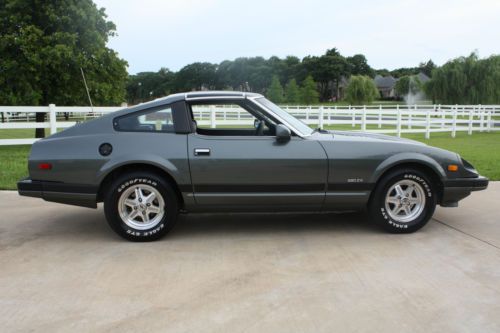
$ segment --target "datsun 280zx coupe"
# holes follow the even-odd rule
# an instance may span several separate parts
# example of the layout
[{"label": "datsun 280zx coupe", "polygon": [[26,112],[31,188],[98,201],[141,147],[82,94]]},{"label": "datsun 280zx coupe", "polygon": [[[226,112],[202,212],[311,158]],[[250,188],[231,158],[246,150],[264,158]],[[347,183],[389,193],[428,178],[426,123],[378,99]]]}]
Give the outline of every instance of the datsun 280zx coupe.
[{"label": "datsun 280zx coupe", "polygon": [[[425,225],[433,215],[436,205],[454,206],[473,191],[485,189],[489,180],[478,175],[474,167],[457,154],[413,141],[384,135],[312,129],[259,94],[234,92],[191,92],[173,95],[125,109],[73,127],[38,141],[33,145],[29,159],[29,177],[18,182],[19,194],[55,202],[96,208],[98,202],[104,202],[104,212],[111,228],[122,237],[135,241],[157,240],[172,229],[179,213],[198,212],[246,211],[250,212],[367,210],[372,220],[390,232],[405,233],[416,231]],[[201,109],[228,106],[241,108],[240,118],[251,122],[254,118],[254,126],[207,126]]]}]

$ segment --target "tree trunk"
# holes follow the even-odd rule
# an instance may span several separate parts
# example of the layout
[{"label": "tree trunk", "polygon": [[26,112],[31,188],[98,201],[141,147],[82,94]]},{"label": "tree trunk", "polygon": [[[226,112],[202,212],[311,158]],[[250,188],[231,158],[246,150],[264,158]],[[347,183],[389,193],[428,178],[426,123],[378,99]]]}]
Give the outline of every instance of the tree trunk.
[{"label": "tree trunk", "polygon": [[[45,136],[45,129],[43,128],[36,128],[35,137],[36,138],[44,138]],[[46,121],[45,120],[45,117],[46,113],[36,113],[36,121],[37,123]]]}]

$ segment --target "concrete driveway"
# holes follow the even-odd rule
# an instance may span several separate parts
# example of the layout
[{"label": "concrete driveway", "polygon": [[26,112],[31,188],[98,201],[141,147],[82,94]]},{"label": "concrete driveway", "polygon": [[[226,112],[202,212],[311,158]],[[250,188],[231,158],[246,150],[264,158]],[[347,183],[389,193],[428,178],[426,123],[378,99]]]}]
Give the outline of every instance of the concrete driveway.
[{"label": "concrete driveway", "polygon": [[48,203],[41,200],[19,197],[13,192],[0,192],[0,332],[25,331],[55,332],[80,331],[269,332],[500,332],[500,183],[493,183],[487,191],[476,193],[461,203],[458,209],[438,209],[434,219],[422,231],[409,235],[392,235],[383,233],[369,224],[369,218],[361,214],[283,215],[212,215],[184,216],[170,235],[160,242],[139,244],[122,241],[107,227],[101,209],[94,210]]}]

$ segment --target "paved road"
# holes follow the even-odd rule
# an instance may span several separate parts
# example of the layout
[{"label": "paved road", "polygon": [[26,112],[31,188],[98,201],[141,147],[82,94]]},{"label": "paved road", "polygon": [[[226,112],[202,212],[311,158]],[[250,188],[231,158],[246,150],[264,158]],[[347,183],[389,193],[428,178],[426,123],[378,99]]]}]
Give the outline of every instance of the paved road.
[{"label": "paved road", "polygon": [[101,211],[53,204],[30,198],[21,198],[12,192],[0,192],[0,328],[2,332],[25,331],[55,332],[82,331],[263,332],[500,332],[500,183],[495,183],[487,190],[465,200],[458,209],[439,209],[434,220],[420,232],[410,235],[393,235],[381,233],[369,224],[369,218],[359,214],[290,215],[204,215],[183,217],[172,234],[163,241],[145,244],[128,243],[115,236],[105,224]]}]

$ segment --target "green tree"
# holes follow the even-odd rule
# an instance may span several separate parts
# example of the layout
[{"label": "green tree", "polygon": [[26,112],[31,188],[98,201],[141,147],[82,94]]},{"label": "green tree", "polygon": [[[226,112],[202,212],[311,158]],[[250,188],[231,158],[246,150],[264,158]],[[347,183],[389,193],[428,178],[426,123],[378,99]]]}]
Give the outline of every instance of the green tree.
[{"label": "green tree", "polygon": [[318,88],[320,95],[320,99],[324,101],[331,99],[333,96],[338,97],[339,85],[341,78],[349,76],[349,65],[345,57],[344,57],[334,48],[326,51],[325,55],[319,57],[315,57],[308,56],[303,59],[302,65],[308,76],[310,74],[318,84]]},{"label": "green tree", "polygon": [[418,67],[403,67],[405,68],[400,68],[390,71],[390,75],[391,75],[396,78],[400,78],[405,76],[409,76],[416,75],[422,70]]},{"label": "green tree", "polygon": [[176,73],[175,78],[175,83],[174,83],[176,91],[182,91],[201,90],[204,88],[210,89],[214,89],[216,85],[217,79],[216,73],[217,65],[206,62],[197,62],[188,65],[184,67]]},{"label": "green tree", "polygon": [[126,86],[127,94],[127,101],[131,104],[135,104],[147,101],[156,98],[168,95],[173,89],[174,73],[166,68],[162,68],[157,72],[142,72],[134,75],[130,75]]},{"label": "green tree", "polygon": [[284,99],[283,93],[283,89],[278,77],[276,75],[272,77],[271,84],[267,92],[267,97],[272,101],[275,103],[282,103]]},{"label": "green tree", "polygon": [[307,104],[313,104],[318,103],[319,99],[319,94],[317,90],[317,85],[312,76],[310,75],[306,77],[306,78],[302,84],[301,93],[301,102]]},{"label": "green tree", "polygon": [[[3,0],[0,9],[0,105],[47,105],[53,103],[59,105],[80,105],[89,104],[81,74],[80,67],[84,70],[92,99],[95,105],[115,105],[125,101],[125,86],[127,78],[126,63],[112,50],[106,46],[109,37],[115,35],[115,25],[106,19],[105,9],[98,9],[92,0],[47,1],[43,0]],[[37,112],[36,121],[44,121],[45,115]],[[44,137],[44,129],[37,129],[36,137]]]},{"label": "green tree", "polygon": [[295,79],[291,79],[288,83],[286,87],[285,95],[287,103],[296,104],[300,103],[301,96],[300,95],[300,89],[298,85],[297,84]]},{"label": "green tree", "polygon": [[413,94],[414,95],[420,93],[423,89],[422,84],[418,77],[419,76],[413,75],[411,76],[404,76],[399,79],[396,83],[394,88],[397,96],[401,97],[405,96],[409,94]]},{"label": "green tree", "polygon": [[430,60],[425,63],[421,63],[419,66],[420,70],[429,77],[432,77],[432,72],[436,67],[436,66],[432,60]]},{"label": "green tree", "polygon": [[437,102],[451,104],[496,104],[500,103],[500,55],[495,55],[485,59],[480,59],[474,53],[467,57],[461,57],[450,61],[441,67],[435,69],[432,73],[432,79],[426,83],[424,88],[428,96]]},{"label": "green tree", "polygon": [[351,57],[347,57],[346,60],[348,64],[350,74],[355,75],[363,75],[373,77],[375,76],[375,72],[368,64],[367,60],[365,56],[361,54],[358,54]]},{"label": "green tree", "polygon": [[353,75],[350,79],[348,85],[346,89],[345,98],[350,104],[360,104],[372,102],[377,96],[378,98],[379,93],[373,81],[370,77],[358,75]]}]

